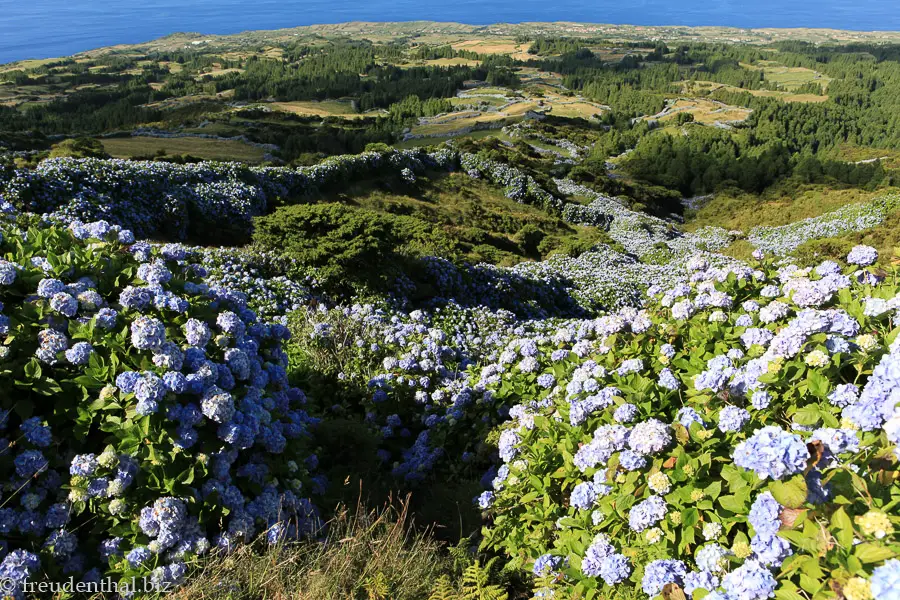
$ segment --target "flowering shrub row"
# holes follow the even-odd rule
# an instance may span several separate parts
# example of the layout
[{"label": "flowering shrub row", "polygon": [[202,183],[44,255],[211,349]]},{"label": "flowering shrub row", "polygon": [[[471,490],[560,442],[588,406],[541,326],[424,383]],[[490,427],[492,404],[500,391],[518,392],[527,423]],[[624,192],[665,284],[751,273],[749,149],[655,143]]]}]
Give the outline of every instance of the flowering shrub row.
[{"label": "flowering shrub row", "polygon": [[542,596],[629,597],[638,589],[652,599],[675,585],[694,598],[745,600],[845,597],[849,600],[895,599],[900,577],[900,521],[894,508],[900,499],[897,475],[900,437],[900,347],[894,322],[900,304],[897,280],[880,281],[863,267],[876,260],[872,248],[858,247],[848,256],[849,269],[827,261],[813,270],[767,264],[721,270],[695,259],[690,283],[668,289],[654,288],[645,310],[627,309],[590,321],[563,323],[555,333],[534,335],[513,342],[518,351],[482,368],[481,382],[497,403],[513,406],[497,443],[501,466],[478,501],[488,517],[483,546],[506,553],[512,566],[529,570],[542,579]]},{"label": "flowering shrub row", "polygon": [[507,197],[522,203],[532,204],[548,210],[559,211],[564,207],[562,201],[543,189],[532,177],[509,165],[481,157],[475,154],[463,153],[460,157],[460,165],[465,172],[475,178],[483,178],[492,183],[503,187]]},{"label": "flowering shrub row", "polygon": [[275,200],[307,195],[325,186],[344,183],[380,170],[421,171],[427,167],[450,169],[456,165],[456,155],[446,149],[432,153],[411,150],[332,157],[314,166],[295,169],[275,167],[250,167],[237,163],[205,162],[181,165],[163,162],[64,158],[43,160],[35,169],[0,169],[0,196],[22,210],[54,217],[65,222],[75,219],[86,221],[103,220],[133,230],[139,238],[183,239],[187,236],[232,244],[247,238],[254,216],[264,214]]},{"label": "flowering shrub row", "polygon": [[751,230],[748,236],[749,241],[758,249],[778,255],[788,255],[806,242],[864,230],[878,226],[888,214],[900,206],[900,197],[893,194],[888,194],[865,203],[851,204],[817,217],[812,217],[783,226],[773,227],[756,227]]}]

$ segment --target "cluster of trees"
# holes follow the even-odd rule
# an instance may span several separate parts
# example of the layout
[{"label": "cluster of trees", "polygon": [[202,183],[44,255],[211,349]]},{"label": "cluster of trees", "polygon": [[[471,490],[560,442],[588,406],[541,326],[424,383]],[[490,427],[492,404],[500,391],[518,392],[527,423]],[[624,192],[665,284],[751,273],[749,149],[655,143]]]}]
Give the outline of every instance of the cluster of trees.
[{"label": "cluster of trees", "polygon": [[470,50],[460,49],[458,50],[449,45],[435,46],[422,44],[413,48],[409,55],[413,60],[429,60],[461,58],[473,60],[478,60],[482,59],[482,55]]},{"label": "cluster of trees", "polygon": [[[363,111],[378,107],[384,108],[411,95],[427,98],[444,98],[453,96],[467,79],[488,79],[490,69],[460,66],[442,67],[435,66],[404,68],[378,63],[373,45],[356,45],[332,45],[325,47],[306,47],[294,49],[285,60],[254,58],[247,61],[242,72],[230,73],[214,80],[218,90],[234,89],[234,99],[252,101],[273,98],[280,101],[305,100],[318,100],[351,96],[357,99],[359,109]],[[493,77],[505,77],[504,73]]]},{"label": "cluster of trees", "polygon": [[403,123],[413,118],[433,116],[451,111],[453,107],[450,101],[445,98],[427,98],[423,100],[414,95],[410,95],[400,102],[392,104],[388,109],[389,117],[399,123]]},{"label": "cluster of trees", "polygon": [[569,38],[553,37],[539,37],[532,42],[527,52],[532,55],[543,56],[576,53],[587,45],[585,40]]},{"label": "cluster of trees", "polygon": [[38,131],[46,134],[59,133],[93,133],[121,129],[159,120],[162,112],[142,105],[157,100],[157,93],[148,86],[131,81],[112,89],[83,90],[45,104],[33,105],[24,110],[8,106],[0,106],[0,131]]},{"label": "cluster of trees", "polygon": [[746,191],[758,193],[786,178],[793,177],[799,182],[808,183],[836,182],[862,187],[874,188],[885,182],[887,175],[880,162],[856,164],[826,159],[807,151],[800,155],[795,154],[788,144],[776,138],[766,140],[752,136],[735,136],[726,131],[702,127],[693,127],[688,135],[653,135],[642,137],[622,165],[633,177],[689,195],[710,192],[724,185],[735,186]]}]

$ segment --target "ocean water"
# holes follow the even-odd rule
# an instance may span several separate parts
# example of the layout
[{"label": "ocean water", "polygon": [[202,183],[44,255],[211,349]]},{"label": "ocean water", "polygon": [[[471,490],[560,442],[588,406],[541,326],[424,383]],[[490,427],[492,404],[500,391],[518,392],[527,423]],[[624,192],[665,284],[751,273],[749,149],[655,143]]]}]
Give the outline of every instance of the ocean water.
[{"label": "ocean water", "polygon": [[803,27],[863,30],[900,30],[900,2],[896,0],[677,0],[457,0],[450,1],[420,0],[10,0],[0,0],[0,63],[29,58],[55,57],[117,43],[138,43],[176,32],[192,31],[209,34],[225,34],[258,29],[273,29],[304,25],[353,21],[396,21],[419,20],[452,21],[473,24],[536,21],[569,21],[645,25],[715,25],[741,27]]}]

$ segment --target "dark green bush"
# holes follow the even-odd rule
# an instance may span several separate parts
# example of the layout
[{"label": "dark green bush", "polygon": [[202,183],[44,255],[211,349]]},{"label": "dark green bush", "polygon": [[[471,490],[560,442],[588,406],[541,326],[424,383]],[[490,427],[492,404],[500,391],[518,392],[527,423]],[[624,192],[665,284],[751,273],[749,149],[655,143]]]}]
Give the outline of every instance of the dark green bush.
[{"label": "dark green bush", "polygon": [[296,205],[278,208],[274,213],[256,219],[253,241],[264,249],[283,253],[301,265],[318,269],[317,277],[327,286],[338,291],[346,291],[359,286],[383,289],[390,286],[398,273],[406,270],[404,263],[424,255],[453,256],[455,245],[439,228],[415,217],[390,214],[334,203],[311,205]]}]

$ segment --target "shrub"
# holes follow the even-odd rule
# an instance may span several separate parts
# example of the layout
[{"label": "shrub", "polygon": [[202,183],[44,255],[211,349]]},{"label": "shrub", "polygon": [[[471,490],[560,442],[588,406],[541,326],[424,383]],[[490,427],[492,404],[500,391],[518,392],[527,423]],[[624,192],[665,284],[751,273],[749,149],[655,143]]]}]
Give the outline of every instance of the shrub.
[{"label": "shrub", "polygon": [[0,467],[5,499],[0,518],[6,555],[0,571],[19,582],[26,576],[95,580],[103,573],[129,578],[150,574],[155,582],[180,580],[192,558],[264,534],[273,542],[318,529],[317,511],[305,495],[314,463],[307,461],[306,439],[316,421],[304,412],[305,394],[288,385],[282,343],[289,335],[285,326],[263,324],[246,306],[245,295],[203,283],[204,269],[190,262],[182,246],[134,244],[130,233],[102,222],[84,225],[75,221],[68,230],[55,225],[21,231],[12,225],[1,225],[0,294],[3,314],[0,318],[0,425],[5,437]]},{"label": "shrub", "polygon": [[849,269],[827,261],[814,270],[757,263],[756,268],[716,269],[701,260],[690,261],[693,284],[653,290],[646,310],[626,309],[590,322],[570,322],[515,341],[469,385],[486,390],[500,406],[511,406],[509,421],[494,438],[503,465],[487,475],[493,489],[477,498],[489,520],[483,531],[485,549],[505,553],[509,567],[535,573],[546,596],[598,598],[687,594],[753,600],[768,598],[828,598],[846,588],[849,598],[892,579],[900,549],[900,521],[894,509],[898,496],[898,329],[895,324],[900,287],[895,275],[883,283],[863,267],[876,259],[873,248],[857,247],[848,255]]},{"label": "shrub", "polygon": [[107,158],[109,157],[100,141],[93,138],[78,138],[74,139],[68,139],[53,146],[49,154],[50,158],[59,158],[63,157],[78,158]]},{"label": "shrub", "polygon": [[451,254],[450,243],[438,229],[415,217],[388,214],[366,209],[356,208],[337,203],[310,205],[297,205],[281,208],[271,215],[257,218],[253,241],[262,248],[283,253],[299,263],[317,268],[317,274],[326,284],[345,288],[347,281],[382,289],[389,286],[398,272],[403,270],[403,263],[406,258],[422,254]]}]

